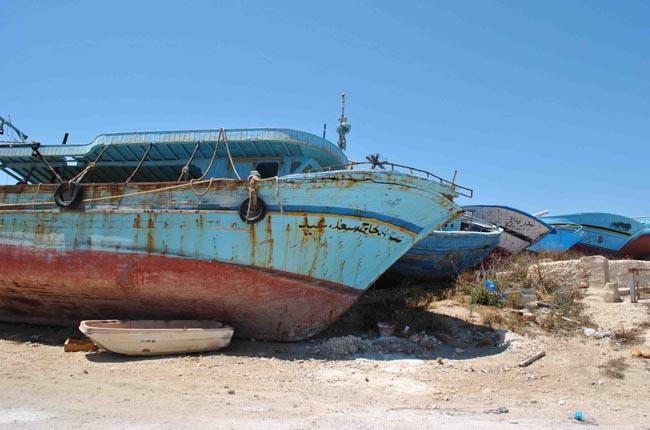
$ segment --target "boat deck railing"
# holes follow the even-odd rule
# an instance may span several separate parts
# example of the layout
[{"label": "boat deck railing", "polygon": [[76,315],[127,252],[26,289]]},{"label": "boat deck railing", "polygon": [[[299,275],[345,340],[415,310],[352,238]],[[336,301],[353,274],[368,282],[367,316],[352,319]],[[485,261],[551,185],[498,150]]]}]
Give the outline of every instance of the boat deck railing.
[{"label": "boat deck railing", "polygon": [[403,172],[433,180],[437,180],[441,184],[448,186],[458,194],[469,198],[473,197],[473,190],[469,188],[456,184],[452,181],[447,180],[430,172],[420,169],[412,167],[389,162],[387,161],[378,161],[360,162],[350,161],[348,164],[314,168],[308,170],[309,173],[317,172],[341,170],[353,170],[358,166],[364,168],[368,166],[372,169],[379,169]]}]

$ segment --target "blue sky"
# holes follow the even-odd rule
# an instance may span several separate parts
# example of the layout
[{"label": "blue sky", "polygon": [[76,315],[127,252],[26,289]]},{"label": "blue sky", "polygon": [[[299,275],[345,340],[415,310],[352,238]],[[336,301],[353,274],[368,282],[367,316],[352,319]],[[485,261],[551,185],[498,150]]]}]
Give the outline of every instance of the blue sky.
[{"label": "blue sky", "polygon": [[475,198],[458,200],[463,204],[506,204],[532,213],[547,209],[553,214],[587,211],[613,212],[631,216],[650,215],[649,131],[650,93],[650,2],[640,1],[339,1],[317,2],[293,1],[113,1],[109,2],[0,0],[0,38],[4,46],[0,61],[0,115],[11,114],[13,122],[34,140],[58,145],[66,131],[70,133],[69,143],[88,143],[101,132],[278,126],[299,129],[320,135],[325,122],[332,142],[340,110],[340,93],[347,92],[346,113],[353,128],[348,137],[348,158],[362,161],[368,153],[380,153],[385,159],[431,171],[449,179],[457,169],[457,182],[475,190]]}]

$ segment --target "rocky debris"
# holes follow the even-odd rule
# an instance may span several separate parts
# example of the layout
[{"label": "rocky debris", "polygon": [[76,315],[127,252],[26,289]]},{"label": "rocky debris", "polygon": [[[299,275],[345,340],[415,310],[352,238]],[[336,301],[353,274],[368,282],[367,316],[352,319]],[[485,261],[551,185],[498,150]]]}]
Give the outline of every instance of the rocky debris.
[{"label": "rocky debris", "polygon": [[521,347],[525,338],[518,334],[510,331],[506,331],[504,335],[503,342],[498,346],[502,348],[514,347],[516,348]]},{"label": "rocky debris", "polygon": [[592,337],[592,336],[597,339],[601,339],[605,337],[610,337],[612,334],[610,330],[602,329],[596,330],[592,328],[585,328],[583,331],[584,335],[588,337]]},{"label": "rocky debris", "polygon": [[499,407],[499,408],[487,410],[483,413],[488,414],[504,414],[509,412],[508,408],[504,407]]},{"label": "rocky debris", "polygon": [[621,302],[621,299],[617,283],[609,282],[605,286],[605,291],[603,294],[603,300],[607,303],[617,303]]},{"label": "rocky debris", "polygon": [[650,348],[634,348],[632,352],[632,357],[635,358],[650,358]]},{"label": "rocky debris", "polygon": [[332,338],[325,340],[314,347],[316,352],[331,358],[335,358],[362,353],[397,353],[421,355],[431,351],[433,348],[441,343],[436,337],[422,333],[417,333],[407,338],[393,336],[383,336],[376,338],[364,338],[351,335]]}]

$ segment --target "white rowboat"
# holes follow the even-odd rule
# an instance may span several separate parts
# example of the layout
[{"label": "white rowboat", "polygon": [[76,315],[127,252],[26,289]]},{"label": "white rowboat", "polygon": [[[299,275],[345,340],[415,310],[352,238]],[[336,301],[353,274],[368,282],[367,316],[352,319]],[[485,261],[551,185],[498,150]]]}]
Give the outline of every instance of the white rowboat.
[{"label": "white rowboat", "polygon": [[115,353],[129,355],[158,355],[192,353],[218,350],[228,346],[234,332],[232,327],[213,320],[87,320],[80,323],[79,330],[100,347]]}]

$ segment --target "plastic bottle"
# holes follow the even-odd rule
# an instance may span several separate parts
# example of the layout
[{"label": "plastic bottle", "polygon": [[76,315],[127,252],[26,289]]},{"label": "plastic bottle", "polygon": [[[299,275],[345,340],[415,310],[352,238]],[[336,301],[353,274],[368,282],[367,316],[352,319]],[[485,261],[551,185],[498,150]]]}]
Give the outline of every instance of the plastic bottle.
[{"label": "plastic bottle", "polygon": [[485,288],[490,292],[495,292],[496,287],[493,281],[489,280],[486,280],[484,286],[485,284]]},{"label": "plastic bottle", "polygon": [[569,414],[569,418],[573,419],[587,423],[591,423],[595,422],[595,421],[594,417],[587,413],[581,411],[578,411],[574,412],[570,412]]}]

